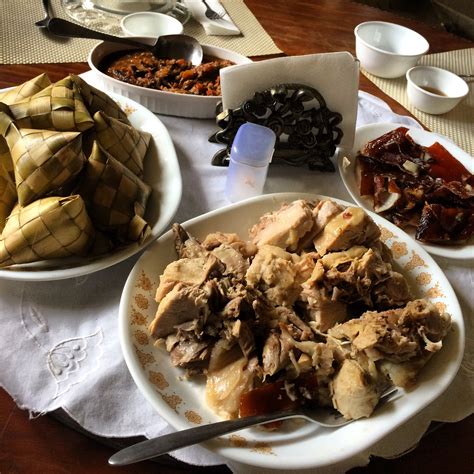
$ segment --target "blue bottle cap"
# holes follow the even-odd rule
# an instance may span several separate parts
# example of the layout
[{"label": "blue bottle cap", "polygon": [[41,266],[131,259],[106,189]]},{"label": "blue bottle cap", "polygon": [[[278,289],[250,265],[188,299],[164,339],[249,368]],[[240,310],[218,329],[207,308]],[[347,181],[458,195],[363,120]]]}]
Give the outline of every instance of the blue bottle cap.
[{"label": "blue bottle cap", "polygon": [[252,123],[248,122],[240,126],[235,137],[232,145],[230,159],[237,162],[251,166],[260,167],[267,166],[271,161],[274,150],[276,139],[276,135],[270,128]]}]

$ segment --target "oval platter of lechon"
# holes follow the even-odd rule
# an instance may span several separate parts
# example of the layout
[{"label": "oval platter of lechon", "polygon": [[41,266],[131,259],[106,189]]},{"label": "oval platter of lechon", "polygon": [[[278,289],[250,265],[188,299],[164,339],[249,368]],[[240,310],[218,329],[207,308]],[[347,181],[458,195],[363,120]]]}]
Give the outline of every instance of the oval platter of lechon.
[{"label": "oval platter of lechon", "polygon": [[[286,420],[272,430],[254,427],[204,443],[206,448],[231,460],[262,467],[285,470],[322,467],[349,460],[360,452],[370,453],[370,447],[411,418],[443,393],[455,376],[463,357],[464,327],[460,306],[448,281],[433,259],[400,229],[375,214],[336,199],[311,194],[285,193],[264,195],[219,209],[177,225],[154,242],[137,262],[124,287],[119,310],[121,347],[128,367],[139,389],[161,416],[177,430],[261,412],[264,407],[275,409],[302,404],[332,405],[354,422],[332,431],[301,420]],[[399,387],[395,399],[377,408],[377,401],[388,384]]]},{"label": "oval platter of lechon", "polygon": [[[79,76],[71,75],[52,85],[44,74],[26,83],[41,89],[37,94],[23,100],[16,101],[4,93],[14,94],[16,89],[4,90],[0,102],[6,101],[0,113],[0,120],[9,123],[15,114],[26,127],[10,125],[4,142],[0,142],[0,156],[15,164],[15,179],[11,181],[12,203],[9,207],[0,207],[0,223],[4,216],[0,245],[0,279],[32,281],[46,281],[77,277],[101,270],[123,261],[142,250],[162,233],[173,217],[180,203],[182,186],[181,175],[175,149],[167,129],[157,117],[143,106],[132,100],[113,93],[106,94],[92,87]],[[57,130],[48,123],[35,123],[23,110],[52,92],[55,88],[80,93],[88,108],[81,108],[84,132],[56,123]],[[65,170],[73,174],[64,184],[58,181],[48,193],[34,192],[46,183],[53,182],[68,173],[61,172],[61,161],[70,163]],[[34,160],[33,152],[37,149],[43,165],[24,164],[26,158]],[[28,140],[29,155],[21,156],[21,140]],[[90,237],[83,248],[72,248],[85,235]],[[44,114],[43,121],[57,120],[52,111]],[[45,160],[40,153],[49,148],[51,157]],[[37,135],[32,138],[31,129],[43,129]],[[8,179],[13,170],[2,176],[0,166],[0,179]],[[13,202],[21,199],[27,202],[14,206]],[[50,171],[52,176],[47,176],[41,167]],[[42,179],[33,179],[39,175],[48,177]],[[2,205],[8,205],[4,194]],[[79,163],[73,168],[74,158]]]},{"label": "oval platter of lechon", "polygon": [[474,167],[472,157],[444,136],[418,128],[390,123],[378,123],[362,126],[356,130],[353,150],[347,155],[339,154],[338,165],[342,180],[355,202],[366,210],[373,211],[401,227],[427,251],[434,255],[455,259],[470,260],[474,259]]}]

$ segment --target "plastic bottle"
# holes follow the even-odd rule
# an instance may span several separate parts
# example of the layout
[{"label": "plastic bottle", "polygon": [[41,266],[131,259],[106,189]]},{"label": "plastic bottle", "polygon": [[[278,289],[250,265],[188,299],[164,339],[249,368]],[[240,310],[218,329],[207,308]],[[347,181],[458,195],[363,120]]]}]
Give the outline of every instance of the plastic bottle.
[{"label": "plastic bottle", "polygon": [[275,134],[270,128],[248,122],[239,127],[231,148],[229,168],[228,168],[225,192],[227,197],[231,202],[235,202],[262,194],[263,189],[267,174],[269,164],[271,161],[274,150],[276,138]]}]

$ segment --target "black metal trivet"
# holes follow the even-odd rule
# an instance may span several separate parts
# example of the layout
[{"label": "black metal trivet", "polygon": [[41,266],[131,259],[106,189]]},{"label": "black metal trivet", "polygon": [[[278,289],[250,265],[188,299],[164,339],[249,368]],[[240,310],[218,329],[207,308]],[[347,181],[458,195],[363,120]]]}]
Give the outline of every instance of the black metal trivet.
[{"label": "black metal trivet", "polygon": [[274,131],[276,135],[275,151],[272,163],[284,163],[294,166],[300,166],[307,165],[310,170],[314,170],[334,172],[335,168],[330,158],[334,155],[337,146],[341,141],[343,134],[342,130],[338,127],[342,120],[342,114],[329,110],[322,95],[314,88],[301,84],[279,84],[269,89],[255,93],[253,98],[244,102],[241,106],[235,109],[223,110],[222,103],[218,103],[216,121],[218,126],[223,129],[216,132],[209,138],[209,142],[226,144],[226,148],[217,152],[212,159],[212,164],[216,166],[227,166],[233,141],[239,127],[246,122],[250,122],[268,127]]}]

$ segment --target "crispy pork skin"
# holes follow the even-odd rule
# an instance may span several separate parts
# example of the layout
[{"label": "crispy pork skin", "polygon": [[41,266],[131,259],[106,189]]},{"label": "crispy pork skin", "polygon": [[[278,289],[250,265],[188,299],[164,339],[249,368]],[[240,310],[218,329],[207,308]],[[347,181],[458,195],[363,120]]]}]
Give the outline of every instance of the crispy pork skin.
[{"label": "crispy pork skin", "polygon": [[458,243],[462,243],[468,240],[474,234],[474,205],[470,208],[454,207],[450,207],[440,204],[435,203],[431,204],[425,204],[421,212],[420,220],[416,232],[416,239],[423,242],[444,243],[449,242]]},{"label": "crispy pork skin", "polygon": [[375,211],[402,228],[416,227],[415,238],[423,242],[431,242],[441,245],[455,245],[467,241],[474,233],[474,175],[443,146],[438,141],[427,147],[415,143],[405,127],[399,127],[366,144],[356,156],[356,174],[359,179],[359,191],[361,195],[371,197]]}]

